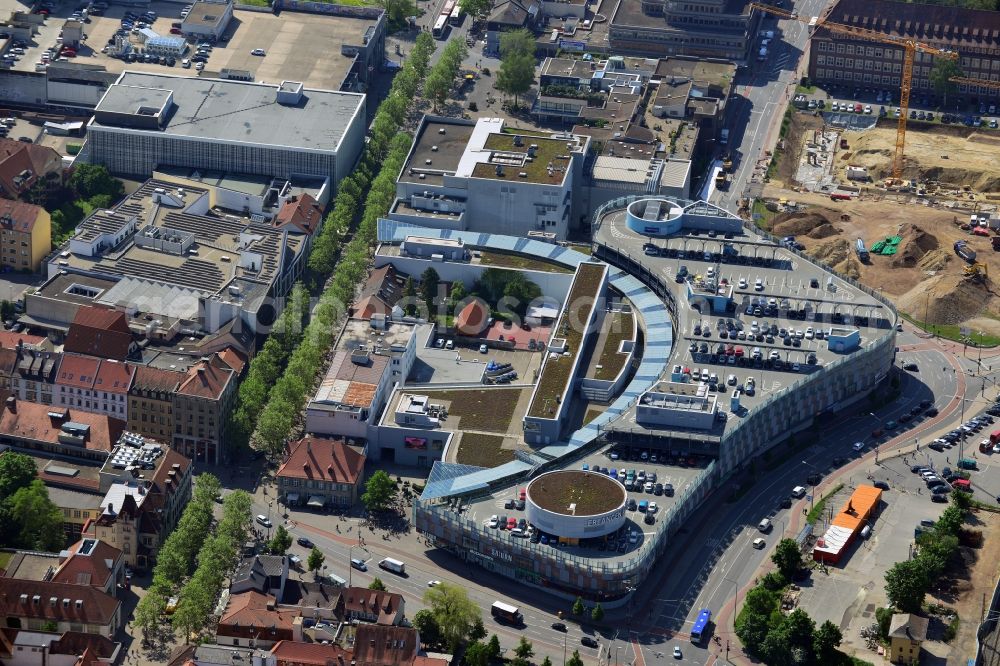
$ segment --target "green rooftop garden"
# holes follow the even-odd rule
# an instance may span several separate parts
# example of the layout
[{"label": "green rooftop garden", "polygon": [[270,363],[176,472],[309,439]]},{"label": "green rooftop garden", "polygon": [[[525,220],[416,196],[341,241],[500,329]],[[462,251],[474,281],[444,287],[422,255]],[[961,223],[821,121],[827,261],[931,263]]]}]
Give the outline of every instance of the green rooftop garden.
[{"label": "green rooftop garden", "polygon": [[604,264],[582,263],[579,268],[567,298],[563,315],[553,334],[553,338],[565,338],[569,354],[556,356],[547,354],[532,403],[528,411],[528,416],[543,418],[554,418],[559,406],[558,401],[564,393],[571,374],[573,365],[581,351],[584,331],[580,327],[585,326],[595,302],[604,268]]},{"label": "green rooftop garden", "polygon": [[[476,164],[473,173],[473,177],[509,180],[513,182],[523,181],[535,183],[561,184],[571,161],[566,157],[569,152],[564,141],[547,138],[522,136],[521,145],[514,145],[515,134],[493,133],[488,138],[485,144],[485,150],[527,154],[530,145],[538,145],[534,158],[519,164],[503,164],[503,176],[496,175],[496,162]],[[547,173],[550,162],[555,167],[551,176]],[[528,174],[524,178],[518,177],[521,172]]]},{"label": "green rooftop garden", "polygon": [[509,431],[515,408],[522,392],[528,389],[518,388],[492,388],[488,389],[429,391],[425,393],[435,402],[447,402],[448,415],[462,418],[459,425],[462,430],[483,430],[493,432],[505,433]]},{"label": "green rooftop garden", "polygon": [[615,312],[609,314],[605,319],[604,327],[608,331],[597,363],[600,367],[595,369],[594,379],[610,381],[616,379],[629,355],[620,353],[618,351],[623,340],[632,340],[633,326],[633,313]]},{"label": "green rooftop garden", "polygon": [[531,270],[560,273],[573,273],[572,269],[550,261],[528,256],[483,250],[480,257],[480,264],[523,270]]},{"label": "green rooftop garden", "polygon": [[493,468],[514,460],[514,450],[501,448],[505,437],[501,435],[492,435],[474,432],[463,432],[460,439],[456,459],[456,463],[489,468]]}]

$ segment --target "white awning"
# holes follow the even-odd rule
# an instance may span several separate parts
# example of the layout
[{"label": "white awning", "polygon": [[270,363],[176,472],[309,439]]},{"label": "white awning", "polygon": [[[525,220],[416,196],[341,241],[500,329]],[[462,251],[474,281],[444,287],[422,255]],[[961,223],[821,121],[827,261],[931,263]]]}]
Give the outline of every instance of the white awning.
[{"label": "white awning", "polygon": [[297,493],[288,493],[286,496],[286,502],[290,503],[297,502],[298,502],[299,498],[299,494]]},{"label": "white awning", "polygon": [[326,505],[323,498],[319,496],[310,496],[307,505],[313,507],[321,508]]}]

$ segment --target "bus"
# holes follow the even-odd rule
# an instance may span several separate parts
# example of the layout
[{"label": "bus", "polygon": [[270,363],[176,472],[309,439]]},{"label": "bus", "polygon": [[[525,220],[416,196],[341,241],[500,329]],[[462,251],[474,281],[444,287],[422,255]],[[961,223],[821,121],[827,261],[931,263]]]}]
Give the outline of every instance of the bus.
[{"label": "bus", "polygon": [[441,14],[437,19],[432,30],[432,34],[435,39],[443,39],[448,29],[448,16]]},{"label": "bus", "polygon": [[518,608],[496,600],[491,607],[491,614],[497,621],[517,626],[523,625],[523,617]]},{"label": "bus", "polygon": [[463,13],[461,6],[456,4],[453,10],[450,12],[449,19],[450,24],[454,26],[458,26],[462,23]]},{"label": "bus", "polygon": [[692,643],[700,643],[705,636],[707,627],[711,617],[711,611],[707,609],[701,609],[691,631],[690,638]]}]

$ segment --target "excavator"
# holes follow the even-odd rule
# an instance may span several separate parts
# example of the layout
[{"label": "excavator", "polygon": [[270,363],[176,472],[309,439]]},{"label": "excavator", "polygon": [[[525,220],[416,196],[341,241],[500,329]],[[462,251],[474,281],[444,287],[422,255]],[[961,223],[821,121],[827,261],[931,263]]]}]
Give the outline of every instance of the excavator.
[{"label": "excavator", "polygon": [[984,279],[988,279],[988,266],[983,263],[976,263],[965,266],[963,270],[965,278],[974,281],[983,281]]}]

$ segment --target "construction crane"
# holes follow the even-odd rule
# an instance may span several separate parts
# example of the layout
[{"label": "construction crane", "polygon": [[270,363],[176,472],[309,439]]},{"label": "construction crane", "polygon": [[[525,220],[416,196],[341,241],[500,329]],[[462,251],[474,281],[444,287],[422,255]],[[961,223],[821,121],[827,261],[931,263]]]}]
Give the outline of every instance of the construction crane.
[{"label": "construction crane", "polygon": [[875,30],[832,22],[821,16],[804,18],[784,9],[752,1],[751,7],[789,19],[808,24],[810,27],[825,28],[835,33],[887,44],[903,48],[904,60],[902,68],[900,95],[900,115],[897,121],[897,133],[894,157],[892,167],[892,181],[897,184],[901,181],[904,155],[906,126],[912,79],[913,62],[917,51],[949,59],[958,59],[957,52],[940,49],[914,39],[886,34]]},{"label": "construction crane", "polygon": [[981,86],[997,90],[1000,90],[1000,81],[995,81],[964,77],[950,77],[949,82],[960,84],[974,85]]}]

